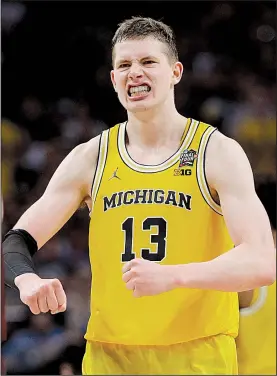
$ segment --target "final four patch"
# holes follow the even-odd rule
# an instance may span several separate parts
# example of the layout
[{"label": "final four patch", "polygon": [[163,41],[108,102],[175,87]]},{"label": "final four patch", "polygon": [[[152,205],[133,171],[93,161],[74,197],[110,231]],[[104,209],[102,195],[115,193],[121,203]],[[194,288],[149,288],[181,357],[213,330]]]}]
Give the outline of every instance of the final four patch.
[{"label": "final four patch", "polygon": [[183,151],[180,156],[180,161],[179,168],[185,166],[193,166],[194,162],[194,161],[197,157],[197,153],[196,151],[192,149],[188,150],[187,149]]}]

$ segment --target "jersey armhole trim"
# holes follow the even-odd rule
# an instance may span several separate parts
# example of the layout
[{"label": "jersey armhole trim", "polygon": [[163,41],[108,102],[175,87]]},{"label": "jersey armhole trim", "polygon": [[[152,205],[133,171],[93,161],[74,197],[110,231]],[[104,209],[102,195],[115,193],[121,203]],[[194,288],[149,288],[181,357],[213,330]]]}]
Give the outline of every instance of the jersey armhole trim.
[{"label": "jersey armhole trim", "polygon": [[197,165],[197,180],[200,191],[203,197],[206,202],[217,214],[222,215],[222,211],[220,206],[214,199],[211,194],[206,177],[205,171],[206,149],[211,136],[218,128],[211,126],[206,129],[201,138],[198,152]]},{"label": "jersey armhole trim", "polygon": [[97,161],[96,168],[91,189],[91,202],[92,202],[90,214],[92,213],[97,196],[97,195],[103,175],[106,163],[108,151],[108,149],[109,133],[110,129],[107,130],[102,132],[100,137],[99,144],[98,158]]},{"label": "jersey armhole trim", "polygon": [[259,288],[258,296],[254,302],[249,307],[243,308],[240,309],[240,315],[243,316],[248,316],[253,314],[260,310],[264,305],[266,301],[268,293],[268,289],[267,286],[264,286]]}]

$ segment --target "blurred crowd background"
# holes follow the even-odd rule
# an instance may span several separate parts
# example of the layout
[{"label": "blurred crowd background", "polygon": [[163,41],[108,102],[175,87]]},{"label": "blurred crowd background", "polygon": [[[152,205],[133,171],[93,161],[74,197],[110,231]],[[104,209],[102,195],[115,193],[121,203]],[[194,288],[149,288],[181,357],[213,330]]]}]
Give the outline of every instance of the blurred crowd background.
[{"label": "blurred crowd background", "polygon": [[[252,2],[207,1],[203,2],[95,2],[4,2],[2,4],[2,95],[1,136],[2,158],[1,162],[2,192],[5,207],[2,234],[10,229],[22,214],[43,192],[57,166],[72,148],[98,134],[103,130],[125,120],[126,116],[117,99],[110,82],[110,41],[118,23],[133,15],[152,16],[172,25],[176,33],[180,56],[185,69],[183,79],[176,89],[176,103],[181,114],[214,124],[225,134],[237,140],[246,151],[253,169],[257,190],[269,214],[273,228],[276,228],[276,172],[275,157],[276,135],[276,55],[275,2],[258,1]],[[83,337],[89,315],[90,273],[87,242],[89,218],[87,209],[81,207],[64,228],[37,253],[35,260],[40,275],[47,278],[60,278],[68,297],[68,308],[65,314],[33,316],[20,301],[17,292],[6,288],[6,316],[8,324],[8,339],[1,348],[8,374],[80,374],[85,342]]]}]

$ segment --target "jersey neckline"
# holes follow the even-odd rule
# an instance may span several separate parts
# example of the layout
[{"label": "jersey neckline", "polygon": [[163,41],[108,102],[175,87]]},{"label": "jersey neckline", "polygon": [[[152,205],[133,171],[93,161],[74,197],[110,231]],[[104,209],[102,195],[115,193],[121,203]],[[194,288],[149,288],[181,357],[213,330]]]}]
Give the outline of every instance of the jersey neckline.
[{"label": "jersey neckline", "polygon": [[127,121],[119,125],[118,132],[118,150],[121,158],[124,163],[129,167],[134,170],[138,172],[150,173],[163,171],[173,166],[177,162],[180,157],[180,152],[188,148],[192,141],[196,132],[199,123],[200,122],[188,117],[184,131],[188,127],[185,137],[182,136],[183,140],[180,144],[179,148],[167,159],[163,162],[159,164],[155,165],[147,165],[141,164],[132,159],[126,147],[125,138],[126,133]]}]

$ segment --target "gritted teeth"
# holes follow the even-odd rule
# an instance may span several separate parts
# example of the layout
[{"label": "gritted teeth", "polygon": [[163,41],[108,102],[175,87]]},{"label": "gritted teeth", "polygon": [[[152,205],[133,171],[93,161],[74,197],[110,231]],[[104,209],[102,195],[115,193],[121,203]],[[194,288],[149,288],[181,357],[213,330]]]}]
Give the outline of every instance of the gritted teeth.
[{"label": "gritted teeth", "polygon": [[148,92],[152,89],[147,85],[142,85],[138,86],[133,86],[129,88],[128,92],[129,96],[133,96],[138,94],[140,93],[147,92]]}]

